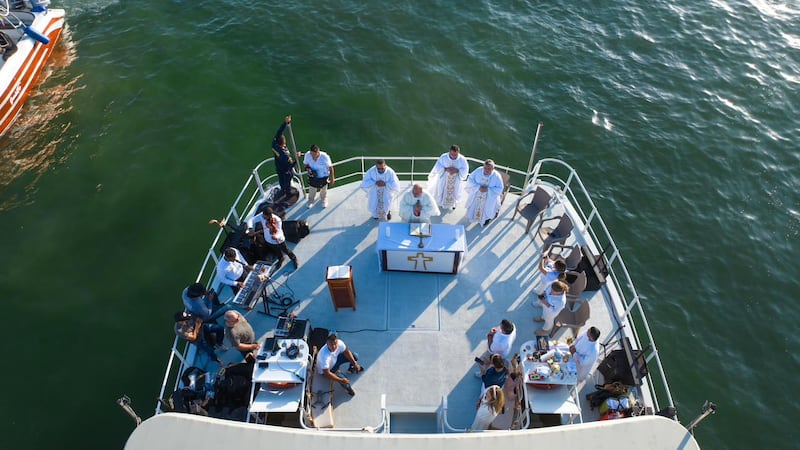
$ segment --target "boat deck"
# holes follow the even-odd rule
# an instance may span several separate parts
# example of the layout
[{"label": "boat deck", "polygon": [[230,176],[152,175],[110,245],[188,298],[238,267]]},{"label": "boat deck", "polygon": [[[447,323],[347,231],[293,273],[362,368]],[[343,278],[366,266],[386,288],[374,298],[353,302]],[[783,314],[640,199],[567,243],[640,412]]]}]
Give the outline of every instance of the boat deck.
[{"label": "boat deck", "polygon": [[[381,395],[385,393],[388,412],[429,412],[438,409],[445,397],[448,405],[446,420],[454,429],[465,429],[472,424],[481,383],[473,374],[477,370],[472,358],[486,351],[486,333],[506,317],[517,326],[516,351],[523,342],[533,339],[540,325],[531,320],[540,313],[532,304],[540,277],[537,267],[542,251],[542,240],[532,238],[537,225],[526,235],[525,220],[518,216],[512,220],[518,195],[508,194],[497,218],[486,227],[466,222],[463,202],[454,210],[432,219],[433,223],[465,225],[468,253],[457,275],[380,271],[376,248],[378,221],[372,219],[366,209],[366,196],[356,183],[334,186],[328,191],[329,207],[324,209],[319,201],[310,210],[303,198],[287,211],[285,220],[307,220],[312,233],[292,247],[301,264],[296,271],[289,262],[272,277],[279,291],[292,294],[299,303],[292,310],[300,319],[309,319],[312,326],[336,330],[349,349],[357,353],[366,370],[358,375],[348,375],[357,394],[351,398],[338,383],[334,388],[333,398],[335,427],[353,429],[378,425],[381,421]],[[334,310],[325,278],[328,265],[351,265],[357,297],[356,310],[344,309]],[[592,316],[587,326],[596,325],[603,333],[601,340],[618,327],[608,314],[611,299],[605,287],[598,291],[584,292],[582,297],[590,301]],[[246,314],[261,342],[273,330],[277,319],[260,313],[264,307],[260,304]],[[589,411],[583,395],[594,390],[594,380],[590,377],[581,393],[583,422],[597,420],[597,413]],[[581,218],[573,217],[576,227],[566,244],[587,244],[585,237],[579,234]],[[544,217],[560,215],[567,209],[557,200]],[[224,363],[240,360],[239,352],[232,350],[223,355]],[[564,327],[554,336],[563,340],[572,333]],[[403,193],[410,189],[410,182],[403,182]],[[400,219],[394,207],[394,222]],[[531,426],[541,425],[535,417]]]}]

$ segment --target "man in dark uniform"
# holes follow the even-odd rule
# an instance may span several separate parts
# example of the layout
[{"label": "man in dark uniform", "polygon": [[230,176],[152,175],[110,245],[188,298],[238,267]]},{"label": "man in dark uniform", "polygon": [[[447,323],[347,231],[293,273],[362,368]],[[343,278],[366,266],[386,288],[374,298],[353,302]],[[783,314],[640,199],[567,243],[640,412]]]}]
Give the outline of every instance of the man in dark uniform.
[{"label": "man in dark uniform", "polygon": [[294,162],[288,149],[286,143],[286,139],[283,133],[287,125],[291,124],[291,115],[285,117],[283,122],[280,126],[272,142],[272,149],[275,159],[275,165],[280,187],[280,191],[278,197],[290,196],[291,188],[292,170]]}]

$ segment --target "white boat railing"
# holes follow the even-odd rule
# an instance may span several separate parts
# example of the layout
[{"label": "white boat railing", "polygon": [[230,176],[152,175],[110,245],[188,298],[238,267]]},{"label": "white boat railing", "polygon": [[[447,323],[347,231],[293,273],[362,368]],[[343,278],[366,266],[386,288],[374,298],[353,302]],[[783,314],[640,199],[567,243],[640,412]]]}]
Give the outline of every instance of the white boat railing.
[{"label": "white boat railing", "polygon": [[[556,159],[546,158],[538,161],[530,173],[496,163],[496,169],[508,175],[509,182],[507,187],[510,193],[518,194],[526,191],[525,180],[534,183],[538,180],[552,184],[566,196],[582,219],[584,230],[591,238],[595,247],[601,251],[605,249],[603,256],[609,275],[618,291],[623,311],[612,311],[621,327],[628,326],[635,341],[634,348],[645,351],[648,371],[649,388],[656,411],[662,408],[658,399],[663,397],[666,401],[665,407],[674,405],[667,381],[649,325],[642,308],[641,298],[635,288],[621,254],[589,194],[575,170],[564,162]],[[381,157],[393,168],[401,180],[410,182],[427,181],[427,176],[438,157],[397,157],[376,155],[351,157],[334,163],[337,185],[361,182],[364,173]],[[225,218],[229,224],[238,224],[262,202],[277,183],[273,158],[262,161],[254,168]],[[226,236],[225,228],[220,228],[210,246],[196,280],[210,288],[215,279],[220,247]],[[175,339],[161,389],[162,399],[167,389],[170,372],[174,371],[174,387],[178,388],[181,371],[185,368],[186,343]],[[483,160],[466,157],[473,167],[483,164]],[[606,343],[612,340],[620,330],[607,337]],[[161,413],[160,405],[156,406],[156,414]],[[176,357],[181,364],[173,364]]]},{"label": "white boat railing", "polygon": [[[660,360],[657,347],[642,307],[641,298],[636,289],[617,246],[591,197],[574,169],[561,160],[546,158],[537,162],[531,175],[531,180],[541,180],[558,186],[581,217],[585,231],[590,235],[596,248],[603,252],[605,265],[608,275],[612,279],[620,298],[624,311],[613,311],[621,327],[628,326],[635,339],[635,348],[643,350],[647,364],[650,390],[656,410],[661,409],[658,398],[666,398],[666,407],[674,404],[663,367]],[[606,337],[605,344],[614,339],[617,333]],[[652,372],[655,368],[657,376]]]}]

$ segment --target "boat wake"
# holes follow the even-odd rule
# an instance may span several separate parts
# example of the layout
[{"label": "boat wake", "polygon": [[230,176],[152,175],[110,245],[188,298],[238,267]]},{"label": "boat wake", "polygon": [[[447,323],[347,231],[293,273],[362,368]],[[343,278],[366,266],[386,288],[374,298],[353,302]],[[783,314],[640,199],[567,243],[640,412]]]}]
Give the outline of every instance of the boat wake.
[{"label": "boat wake", "polygon": [[63,118],[73,109],[70,100],[73,93],[82,88],[79,84],[80,75],[67,80],[68,73],[66,69],[76,58],[77,53],[69,29],[65,28],[47,64],[41,73],[22,111],[11,128],[0,141],[0,212],[31,203],[31,194],[35,189],[39,179],[52,165],[62,162],[66,156],[58,153],[72,124]]}]

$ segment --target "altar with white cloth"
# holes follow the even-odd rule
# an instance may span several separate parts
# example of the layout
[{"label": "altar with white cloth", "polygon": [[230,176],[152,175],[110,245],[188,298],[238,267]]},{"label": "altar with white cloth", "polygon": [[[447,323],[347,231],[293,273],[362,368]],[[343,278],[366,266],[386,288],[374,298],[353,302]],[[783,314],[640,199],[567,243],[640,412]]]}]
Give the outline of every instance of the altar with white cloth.
[{"label": "altar with white cloth", "polygon": [[423,272],[456,274],[465,258],[467,247],[464,227],[460,225],[430,224],[429,236],[410,235],[410,225],[406,223],[381,222],[378,229],[377,250],[381,269],[387,271]]}]

